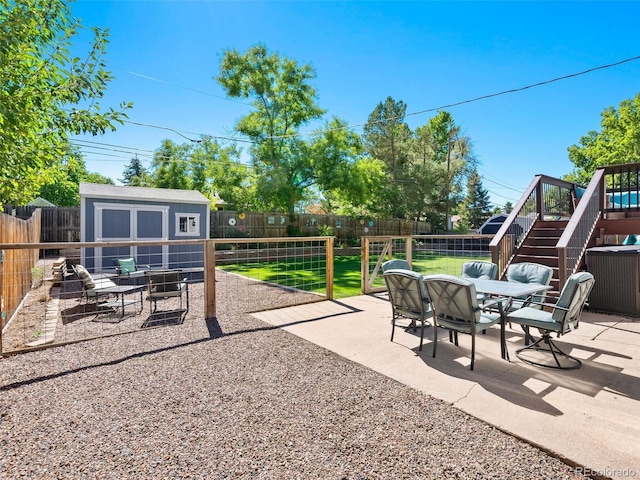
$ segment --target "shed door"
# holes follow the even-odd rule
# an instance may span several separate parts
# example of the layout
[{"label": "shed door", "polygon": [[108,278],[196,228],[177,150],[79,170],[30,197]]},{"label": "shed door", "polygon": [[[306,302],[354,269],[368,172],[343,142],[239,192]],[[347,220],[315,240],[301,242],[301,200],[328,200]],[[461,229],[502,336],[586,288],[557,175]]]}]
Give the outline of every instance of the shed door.
[{"label": "shed door", "polygon": [[[167,223],[168,217],[168,211],[152,211],[136,209],[135,234],[134,240],[146,241],[165,240],[168,238],[168,227]],[[155,245],[153,246],[142,246],[134,247],[135,252],[134,255],[138,264],[160,266],[167,267],[167,245]]]},{"label": "shed door", "polygon": [[[96,242],[160,241],[168,240],[168,215],[169,207],[162,206],[101,204],[95,204],[95,222]],[[117,263],[117,258],[134,257],[138,265],[152,265],[156,267],[166,267],[168,263],[168,245],[140,246],[116,246],[96,248],[96,256],[95,263],[97,271],[113,269]]]}]

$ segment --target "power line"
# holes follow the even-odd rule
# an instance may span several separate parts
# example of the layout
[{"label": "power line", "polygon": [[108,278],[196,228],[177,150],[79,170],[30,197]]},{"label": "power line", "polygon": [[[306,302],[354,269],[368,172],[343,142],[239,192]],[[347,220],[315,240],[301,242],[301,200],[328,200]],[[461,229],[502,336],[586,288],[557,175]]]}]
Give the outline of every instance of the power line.
[{"label": "power line", "polygon": [[[382,123],[391,120],[398,120],[405,117],[419,115],[439,111],[450,108],[491,98],[522,91],[564,80],[584,75],[600,70],[614,67],[640,59],[640,55],[615,62],[595,67],[582,71],[547,80],[516,88],[506,90],[469,99],[439,106],[405,114],[401,117],[393,117],[388,119],[352,125],[325,130],[325,132],[336,131],[352,128],[361,127],[378,123]],[[268,137],[269,139],[293,137],[307,135],[311,135],[312,133],[296,134]]]},{"label": "power line", "polygon": [[497,185],[506,189],[521,193],[525,190],[523,189],[519,189],[511,187],[496,181],[489,178],[488,179],[484,173],[482,176],[481,174],[481,178],[486,181]]},{"label": "power line", "polygon": [[[92,141],[83,139],[79,139],[73,138],[72,142],[88,143],[88,144],[118,148],[122,148],[130,150],[134,150],[138,152],[142,152],[153,153],[153,150],[144,149],[140,149],[136,147],[132,147],[124,146],[119,145]],[[81,146],[83,145],[78,145]]]},{"label": "power line", "polygon": [[123,122],[146,127],[160,129],[170,131],[177,134],[193,143],[200,143],[204,140],[202,138],[247,143],[255,144],[256,142],[249,140],[233,138],[234,137],[226,137],[215,135],[194,133],[192,132],[184,132],[191,135],[198,135],[202,137],[201,139],[194,139],[189,137],[185,135],[180,131],[170,127],[161,126],[128,120],[123,120]]},{"label": "power line", "polygon": [[457,106],[503,95],[514,93],[560,81],[584,75],[596,71],[614,67],[630,62],[635,61],[640,59],[640,55],[616,62],[595,67],[586,70],[539,82],[525,86],[502,91],[495,93],[486,95],[445,105],[440,107],[428,109],[408,114],[406,116],[423,114]]},{"label": "power line", "polygon": [[[414,116],[438,111],[491,98],[519,92],[568,79],[588,74],[596,71],[614,67],[640,59],[640,55],[581,71],[546,80],[521,87],[514,88],[460,101],[405,114],[401,117],[394,117],[383,120],[354,124],[312,132],[267,136],[265,140],[283,139],[290,138],[303,137],[330,132],[363,127],[392,120],[397,120],[410,116]],[[220,140],[254,144],[260,143],[249,139],[242,139],[217,135],[188,132],[169,127],[139,122],[128,120],[124,120],[125,123],[170,131],[180,136],[193,143],[200,143],[203,139],[195,139],[190,137],[185,134]],[[169,82],[133,72],[127,72],[135,75],[155,81],[169,84]],[[198,91],[189,87],[181,87],[189,90]],[[215,95],[204,92],[200,92],[208,95],[215,96]]]},{"label": "power line", "polygon": [[146,79],[152,81],[169,85],[197,93],[231,102],[236,103],[247,106],[252,106],[250,104],[236,100],[231,98],[218,95],[208,92],[190,87],[170,82],[147,75],[116,67],[109,67],[118,70],[124,71],[129,74],[135,76]]}]

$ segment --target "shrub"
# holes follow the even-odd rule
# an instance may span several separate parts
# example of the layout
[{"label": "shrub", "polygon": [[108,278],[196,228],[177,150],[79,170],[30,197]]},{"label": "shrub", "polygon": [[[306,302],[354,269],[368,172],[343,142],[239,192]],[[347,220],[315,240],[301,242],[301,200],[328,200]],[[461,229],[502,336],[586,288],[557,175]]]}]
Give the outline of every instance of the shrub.
[{"label": "shrub", "polygon": [[286,226],[286,232],[287,236],[292,237],[300,237],[304,236],[304,234],[300,229],[300,228],[294,225],[290,224]]},{"label": "shrub", "polygon": [[318,235],[321,236],[335,236],[335,230],[332,226],[328,225],[318,225]]}]

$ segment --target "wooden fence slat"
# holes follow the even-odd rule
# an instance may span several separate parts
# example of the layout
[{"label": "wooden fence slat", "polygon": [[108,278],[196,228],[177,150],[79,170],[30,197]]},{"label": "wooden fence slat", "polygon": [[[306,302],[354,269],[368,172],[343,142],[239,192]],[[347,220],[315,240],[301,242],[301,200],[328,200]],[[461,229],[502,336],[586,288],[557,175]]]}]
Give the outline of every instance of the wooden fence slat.
[{"label": "wooden fence slat", "polygon": [[[10,319],[24,297],[29,292],[32,282],[32,268],[36,266],[39,256],[39,249],[7,250],[0,252],[0,347],[1,345],[1,330]],[[35,209],[28,221],[0,212],[0,243],[37,243],[41,237],[41,209]]]}]

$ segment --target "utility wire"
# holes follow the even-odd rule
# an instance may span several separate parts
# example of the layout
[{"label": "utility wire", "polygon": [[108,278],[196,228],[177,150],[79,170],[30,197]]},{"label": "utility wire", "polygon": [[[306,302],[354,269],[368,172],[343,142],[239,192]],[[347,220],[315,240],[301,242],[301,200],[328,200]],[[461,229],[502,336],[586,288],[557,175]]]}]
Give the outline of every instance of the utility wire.
[{"label": "utility wire", "polygon": [[[392,120],[399,120],[405,117],[418,115],[429,113],[483,100],[508,94],[519,92],[560,81],[584,75],[600,70],[614,67],[640,59],[640,55],[608,64],[602,65],[578,72],[520,87],[506,90],[469,99],[439,106],[405,114],[402,116],[389,118],[373,122],[349,125],[332,129],[325,130],[325,132],[335,131],[382,123]],[[296,134],[267,137],[267,139],[272,139],[293,137],[307,135],[311,135],[314,133],[307,133],[305,134]]]},{"label": "utility wire", "polygon": [[243,102],[227,97],[218,95],[212,93],[186,86],[170,82],[160,79],[139,73],[128,70],[115,67],[109,67],[113,69],[124,71],[129,74],[135,76],[156,82],[174,86],[182,89],[194,92],[212,97],[247,106],[251,106],[252,105],[245,102]]},{"label": "utility wire", "polygon": [[521,193],[524,191],[524,188],[520,189],[514,188],[498,182],[489,178],[487,178],[487,176],[483,174],[482,176],[481,174],[481,178],[486,181],[497,185],[506,189]]},{"label": "utility wire", "polygon": [[[194,139],[187,136],[175,129],[168,127],[150,124],[128,120],[123,120],[123,122],[141,126],[165,130],[173,132],[186,139],[194,143],[202,143],[203,139]],[[252,144],[257,142],[249,140],[233,138],[234,137],[226,137],[214,135],[204,134],[199,134],[191,132],[185,132],[194,135],[199,135],[204,138],[246,143],[250,143]]]},{"label": "utility wire", "polygon": [[[640,59],[640,55],[626,59],[558,77],[524,86],[506,90],[439,106],[408,113],[402,116],[388,118],[383,120],[347,125],[330,129],[318,130],[311,132],[269,136],[264,138],[264,140],[271,140],[311,136],[323,133],[364,127],[368,125],[373,125],[390,121],[391,120],[400,120],[406,117],[419,115],[443,110],[445,109],[522,91],[584,75],[597,71],[614,67]],[[191,132],[185,132],[169,127],[139,122],[128,120],[124,120],[125,123],[170,131],[180,136],[193,143],[201,143],[202,140],[191,138],[183,134],[197,135],[204,138],[209,138],[243,143],[256,144],[260,142],[247,139],[243,139],[207,134],[203,134]],[[128,72],[138,76],[163,83],[170,83],[155,78],[133,72]],[[189,90],[198,91],[189,87],[181,87]],[[215,96],[212,93],[207,95]]]},{"label": "utility wire", "polygon": [[617,66],[640,59],[640,55],[616,62],[595,67],[579,72],[570,74],[539,82],[522,87],[507,90],[470,99],[449,104],[439,107],[406,114],[406,116],[422,114],[453,107],[482,100],[512,93],[514,93],[560,81],[584,75],[592,72]]}]

